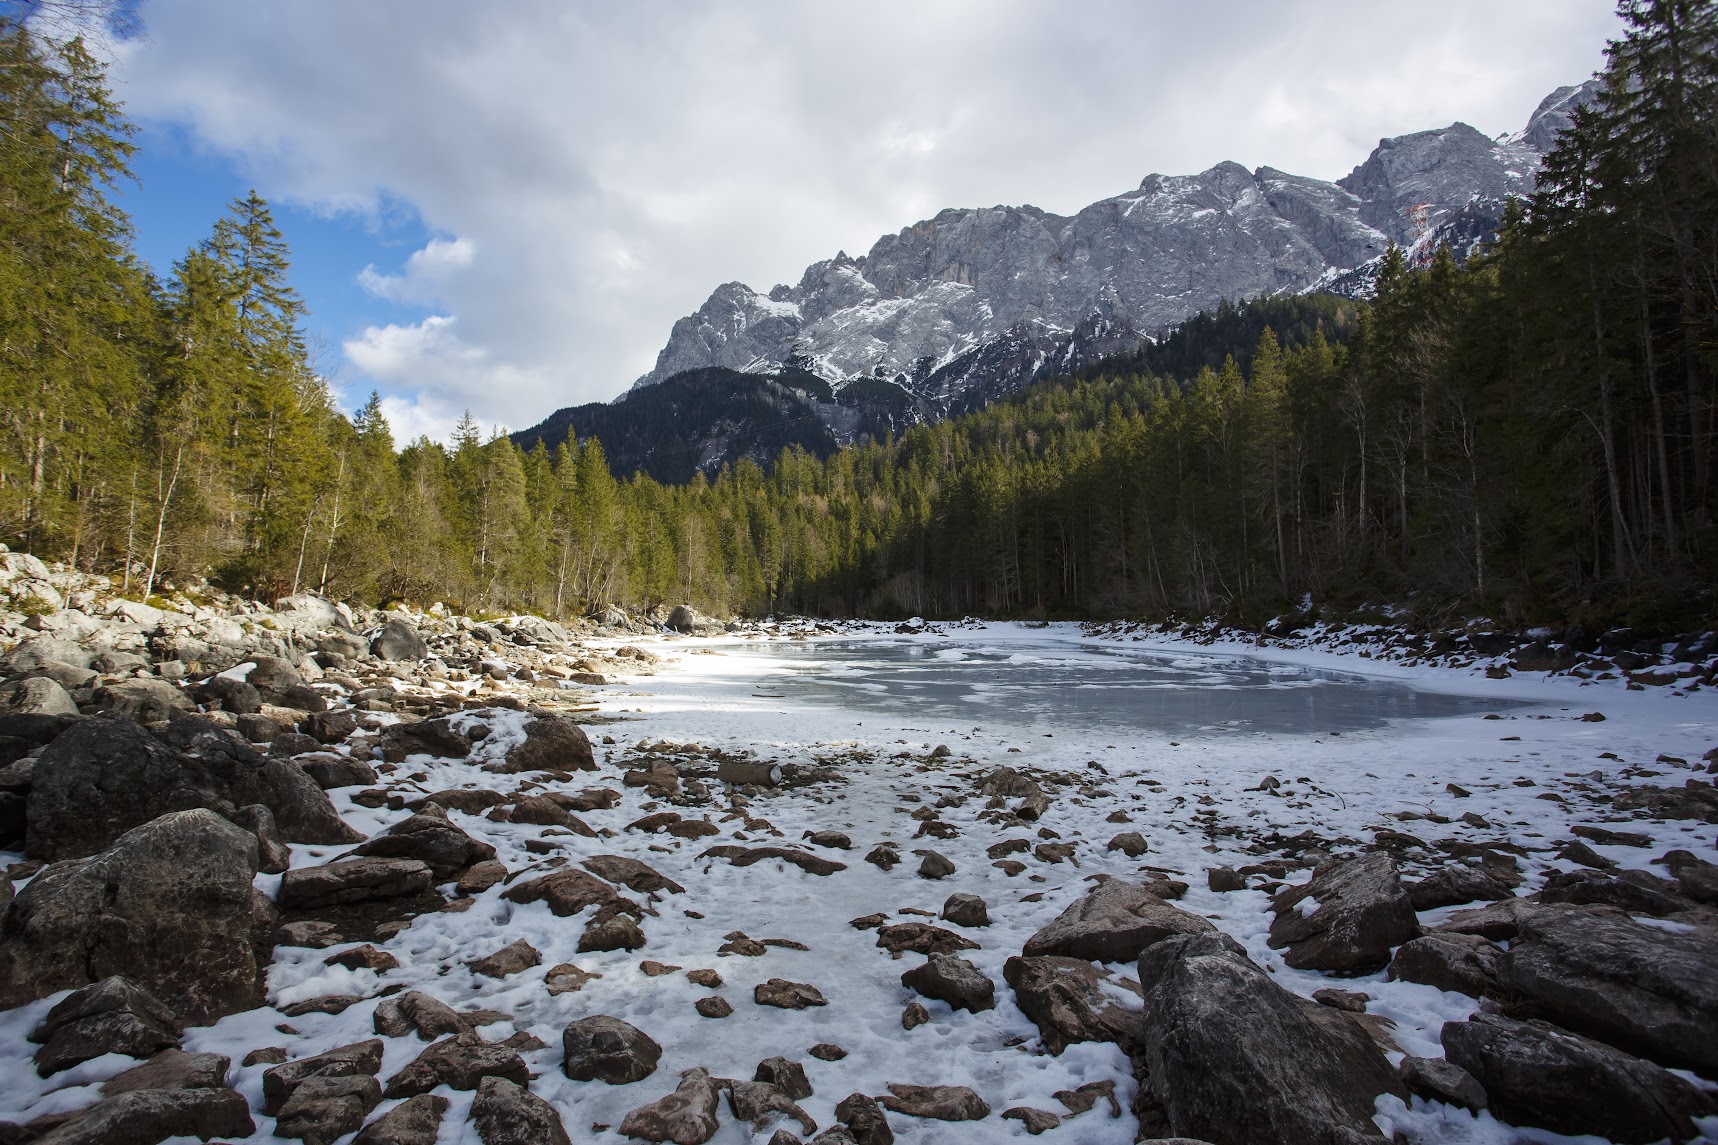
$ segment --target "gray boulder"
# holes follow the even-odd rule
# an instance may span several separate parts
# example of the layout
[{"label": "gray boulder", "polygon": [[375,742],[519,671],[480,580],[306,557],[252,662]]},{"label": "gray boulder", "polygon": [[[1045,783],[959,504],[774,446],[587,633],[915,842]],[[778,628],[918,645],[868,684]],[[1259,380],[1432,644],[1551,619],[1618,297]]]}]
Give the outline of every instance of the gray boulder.
[{"label": "gray boulder", "polygon": [[413,859],[377,858],[363,857],[285,872],[276,899],[282,910],[301,911],[359,904],[418,895],[430,890],[433,882],[432,870],[426,863]]},{"label": "gray boulder", "polygon": [[901,975],[901,984],[926,997],[944,1001],[954,1009],[976,1013],[994,1008],[995,984],[972,962],[947,954],[932,954],[925,963]]},{"label": "gray boulder", "polygon": [[47,676],[37,676],[23,679],[7,686],[2,704],[8,711],[21,714],[61,715],[74,716],[79,714],[77,706],[62,684]]},{"label": "gray boulder", "polygon": [[280,1110],[302,1084],[315,1077],[335,1078],[357,1076],[375,1076],[381,1067],[384,1045],[380,1039],[369,1039],[364,1041],[336,1047],[323,1053],[274,1066],[263,1072],[263,1112],[270,1113]]},{"label": "gray boulder", "polygon": [[661,1046],[636,1027],[620,1019],[604,1015],[578,1019],[566,1027],[563,1036],[563,1071],[570,1079],[578,1081],[601,1080],[611,1085],[627,1084],[643,1079],[655,1071],[661,1054]]},{"label": "gray boulder", "polygon": [[365,1118],[381,1100],[381,1086],[376,1078],[365,1073],[345,1076],[313,1076],[302,1081],[282,1104],[276,1114],[275,1136],[303,1140],[306,1145],[332,1145],[337,1139],[353,1132],[363,1125]]},{"label": "gray boulder", "polygon": [[1121,962],[1135,959],[1151,945],[1173,935],[1215,932],[1215,927],[1207,920],[1166,903],[1143,886],[1118,879],[1108,879],[1066,908],[1059,916],[1028,939],[1022,951],[1025,956],[1053,955],[1102,962]]},{"label": "gray boulder", "polygon": [[198,684],[193,693],[198,702],[204,704],[218,704],[221,710],[235,715],[260,713],[263,700],[257,688],[247,681],[223,675],[214,675]]},{"label": "gray boulder", "polygon": [[373,1015],[373,1025],[376,1033],[391,1037],[400,1037],[412,1032],[421,1040],[430,1041],[443,1036],[473,1032],[474,1027],[470,1019],[457,1013],[445,1003],[427,994],[414,990],[383,999],[378,1005]]},{"label": "gray boulder", "polygon": [[1421,911],[1478,901],[1495,901],[1510,898],[1514,891],[1510,883],[1482,867],[1459,864],[1453,864],[1406,888],[1414,911]]},{"label": "gray boulder", "polygon": [[525,727],[526,739],[507,751],[502,766],[491,766],[488,770],[502,772],[596,770],[597,766],[589,739],[581,727],[562,715],[546,714],[532,719]]},{"label": "gray boulder", "polygon": [[519,1054],[504,1044],[487,1042],[475,1033],[456,1035],[432,1044],[390,1079],[384,1092],[388,1098],[407,1097],[430,1091],[443,1084],[458,1090],[475,1090],[484,1077],[501,1077],[521,1085],[528,1085],[529,1071]]},{"label": "gray boulder", "polygon": [[1472,1110],[1485,1109],[1489,1103],[1484,1089],[1475,1078],[1460,1066],[1446,1059],[1434,1059],[1406,1056],[1397,1066],[1398,1075],[1411,1093],[1432,1100]]},{"label": "gray boulder", "polygon": [[622,1136],[652,1142],[671,1142],[675,1145],[701,1145],[713,1136],[719,1127],[717,1116],[719,1087],[706,1070],[696,1067],[682,1073],[680,1084],[674,1092],[656,1101],[627,1113],[618,1129]]},{"label": "gray boulder", "polygon": [[1493,943],[1476,935],[1434,932],[1404,943],[1396,952],[1390,964],[1388,974],[1391,979],[1425,984],[1481,998],[1495,992],[1498,985],[1498,968],[1504,952]]},{"label": "gray boulder", "polygon": [[157,998],[123,977],[115,976],[75,991],[53,1007],[29,1037],[43,1046],[35,1055],[38,1073],[44,1077],[111,1052],[137,1058],[149,1058],[180,1045],[177,1018]]},{"label": "gray boulder", "polygon": [[1197,1138],[1219,1145],[1354,1145],[1383,1139],[1371,1119],[1376,1098],[1384,1092],[1405,1098],[1406,1091],[1374,1042],[1348,1014],[1302,999],[1278,986],[1233,940],[1217,933],[1170,937],[1150,947],[1139,961],[1139,976],[1145,990],[1143,1032],[1146,1085],[1166,1124],[1156,1134]]},{"label": "gray boulder", "polygon": [[1524,919],[1517,939],[1500,961],[1499,974],[1504,986],[1532,1000],[1540,1014],[1559,1025],[1668,1066],[1695,1070],[1707,1076],[1718,1076],[1718,949],[1708,934],[1670,932],[1611,913],[1566,906],[1546,906]]},{"label": "gray boulder", "polygon": [[[1399,879],[1394,861],[1386,852],[1375,851],[1354,859],[1336,860],[1319,867],[1310,883],[1283,889],[1271,900],[1275,914],[1268,940],[1274,948],[1286,948],[1285,961],[1292,967],[1341,974],[1362,974],[1383,968],[1390,960],[1390,950],[1421,933],[1413,906]],[[1308,912],[1302,908],[1308,901],[1317,905]]]},{"label": "gray boulder", "polygon": [[170,1138],[193,1137],[205,1141],[215,1138],[246,1138],[257,1130],[246,1100],[232,1089],[191,1089],[153,1089],[122,1093],[102,1100],[33,1141],[32,1145],[155,1145]]},{"label": "gray boulder", "polygon": [[430,651],[415,625],[402,617],[392,617],[386,621],[371,643],[371,653],[383,661],[418,661],[429,657]]},{"label": "gray boulder", "polygon": [[411,754],[423,754],[444,758],[465,758],[471,753],[471,740],[456,730],[446,718],[391,725],[384,730],[377,743],[388,762],[402,762]]},{"label": "gray boulder", "polygon": [[1069,1044],[1077,1042],[1115,1042],[1129,1049],[1138,1040],[1137,1017],[1103,990],[1102,984],[1112,973],[1083,959],[1054,956],[1020,957],[1010,957],[1004,965],[1004,979],[1014,992],[1016,1004],[1037,1027],[1045,1047],[1052,1055],[1060,1055]]},{"label": "gray boulder", "polygon": [[356,848],[354,853],[361,856],[415,859],[427,864],[438,882],[452,878],[474,863],[495,858],[496,850],[492,845],[475,839],[451,822],[439,807],[430,803],[424,812],[409,817]]},{"label": "gray boulder", "polygon": [[157,1089],[211,1089],[224,1087],[231,1062],[227,1056],[209,1053],[187,1053],[175,1048],[166,1048],[157,1053],[142,1064],[126,1070],[103,1083],[101,1093],[105,1098],[126,1092]]},{"label": "gray boulder", "polygon": [[199,1023],[256,1005],[260,999],[258,958],[251,939],[258,906],[251,882],[257,870],[256,838],[204,808],[170,813],[125,833],[108,850],[88,859],[52,864],[18,893],[0,929],[0,1009],[121,974],[158,997],[172,997],[179,1018]]},{"label": "gray boulder", "polygon": [[354,1139],[352,1145],[435,1145],[449,1104],[447,1098],[432,1094],[420,1094],[406,1100],[363,1128]]},{"label": "gray boulder", "polygon": [[361,836],[345,825],[327,797],[294,763],[262,755],[239,737],[199,718],[181,717],[159,737],[121,716],[80,721],[54,740],[36,758],[28,802],[26,851],[30,856],[54,861],[93,854],[133,827],[187,807],[207,807],[225,816],[253,803],[268,807],[285,838],[298,842],[333,844],[359,841]]},{"label": "gray boulder", "polygon": [[1483,1087],[1493,1113],[1504,1121],[1571,1135],[1593,1134],[1626,1145],[1639,1145],[1667,1138],[1680,1141],[1696,1136],[1692,1118],[1718,1113],[1718,1104],[1707,1094],[1661,1067],[1541,1021],[1524,1022],[1481,1012],[1465,1022],[1445,1023],[1441,1032],[1447,1059],[1470,1074]]},{"label": "gray boulder", "polygon": [[192,710],[196,706],[186,692],[165,680],[150,678],[136,678],[117,682],[97,689],[91,701],[94,710],[121,714],[141,723],[157,723],[169,720],[175,713]]},{"label": "gray boulder", "polygon": [[470,1116],[483,1145],[572,1145],[560,1115],[550,1103],[530,1093],[524,1085],[496,1076],[486,1076],[480,1081]]}]

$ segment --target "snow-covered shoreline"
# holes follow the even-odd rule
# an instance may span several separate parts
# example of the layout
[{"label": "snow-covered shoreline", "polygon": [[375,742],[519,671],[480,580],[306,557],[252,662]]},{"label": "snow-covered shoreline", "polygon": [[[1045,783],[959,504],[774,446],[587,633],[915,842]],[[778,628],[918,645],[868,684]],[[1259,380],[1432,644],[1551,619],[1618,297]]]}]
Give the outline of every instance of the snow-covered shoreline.
[{"label": "snow-covered shoreline", "polygon": [[[1003,982],[1003,964],[1101,874],[1136,879],[1148,868],[1189,884],[1178,905],[1215,923],[1281,984],[1303,995],[1330,984],[1367,992],[1400,1052],[1439,1057],[1439,1027],[1474,1011],[1475,999],[1374,974],[1339,981],[1290,967],[1267,945],[1269,886],[1305,880],[1298,864],[1251,878],[1249,889],[1220,893],[1207,888],[1208,869],[1270,863],[1292,838],[1310,833],[1335,854],[1371,845],[1381,829],[1418,841],[1392,844],[1407,879],[1437,868],[1436,841],[1502,841],[1519,848],[1525,894],[1550,871],[1575,869],[1553,849],[1572,825],[1622,820],[1609,801],[1620,786],[1677,786],[1700,772],[1718,729],[1718,691],[1675,695],[1525,675],[1495,681],[1472,669],[1413,667],[1326,649],[1262,649],[1153,638],[1129,646],[1179,656],[1242,656],[1402,682],[1416,688],[1531,703],[1506,714],[1402,722],[1342,735],[1187,735],[1058,727],[1024,729],[802,704],[784,711],[767,682],[787,665],[757,635],[633,639],[665,658],[657,676],[598,689],[593,736],[600,771],[544,784],[548,792],[608,784],[621,791],[614,807],[581,816],[604,837],[591,838],[449,811],[452,822],[493,846],[510,871],[606,853],[639,857],[687,890],[659,896],[642,951],[577,954],[577,922],[482,891],[466,910],[426,914],[381,946],[400,962],[385,974],[324,965],[329,951],[278,947],[267,984],[275,1008],[325,994],[372,996],[391,988],[423,989],[458,1009],[495,1009],[545,1045],[525,1053],[535,1092],[557,1106],[576,1141],[621,1142],[614,1128],[628,1111],[669,1092],[679,1071],[702,1066],[718,1077],[750,1078],[758,1061],[779,1054],[803,1062],[816,1092],[799,1103],[823,1127],[847,1093],[884,1094],[887,1082],[970,1085],[998,1112],[1017,1104],[1060,1111],[1053,1093],[1113,1079],[1124,1113],[1113,1120],[1100,1106],[1065,1123],[1060,1140],[1132,1142],[1130,1062],[1112,1043],[1078,1043],[1051,1057]],[[984,897],[991,925],[955,929],[980,945],[962,954],[998,984],[996,1009],[972,1015],[917,996],[899,982],[918,956],[892,957],[848,920],[886,911],[892,924],[934,914],[954,892]],[[743,797],[678,810],[710,821],[720,835],[683,839],[625,828],[665,804],[645,788],[619,786],[620,771],[666,755],[696,768],[717,754],[790,764],[814,781]],[[371,1037],[371,1003],[297,1017],[282,1035],[277,1009],[252,1010],[188,1032],[185,1049],[230,1055],[238,1090],[260,1108],[263,1065],[238,1066],[255,1047],[286,1044],[294,1058]],[[111,1054],[44,1081],[35,1077],[25,1036],[58,996],[0,1014],[0,1120],[22,1121],[93,1100],[92,1084],[136,1063]],[[570,1081],[560,1073],[562,1027],[590,1014],[615,1015],[643,1029],[664,1047],[658,1072],[630,1086]],[[783,640],[949,640],[1077,657],[1098,642],[1072,625],[981,624],[918,637],[887,629],[798,635]],[[1384,1104],[1380,1114],[1415,1140],[1488,1143],[1517,1139],[1493,1119],[1415,1100],[1412,1109]],[[1004,830],[985,820],[975,781],[1005,765],[1036,775],[1054,797],[1038,821]],[[1652,835],[1652,847],[1593,846],[1620,867],[1664,872],[1649,860],[1677,847],[1711,858],[1713,829],[1704,823],[1629,820],[1628,830]],[[404,795],[496,783],[467,762],[416,756],[384,785]],[[897,1139],[910,1144],[1024,1138],[1018,1121],[950,1123],[891,1115]],[[847,868],[822,877],[772,859],[743,868],[700,854],[729,842],[800,847]],[[818,986],[829,1005],[795,1012],[753,1005],[752,987],[775,976]],[[462,966],[523,937],[542,953],[542,967],[495,981]],[[1018,874],[997,868],[986,849],[1004,839],[1074,844],[1071,860],[1021,853]],[[370,834],[409,814],[354,804],[350,788],[330,792],[346,821]],[[771,946],[763,957],[717,956],[733,931],[805,944],[806,951]],[[596,975],[578,993],[548,994],[542,970],[566,961]],[[476,1142],[466,1117],[472,1094],[456,1090],[440,1142]],[[938,880],[916,877],[918,847],[946,855],[956,872]],[[423,1047],[413,1039],[388,1039],[382,1077],[398,1071]],[[1150,846],[1137,860],[1104,848],[1114,834],[1138,830]],[[905,861],[888,872],[862,860],[878,842],[894,842]],[[701,1018],[692,1003],[716,992],[734,1004],[732,1018]],[[1113,965],[1113,997],[1133,1009],[1132,965]],[[952,837],[917,837],[914,813],[930,807]],[[341,848],[293,846],[294,867],[329,861]],[[802,836],[824,830],[849,835],[851,851],[810,845]],[[764,1140],[725,1115],[716,1143]],[[726,983],[714,992],[685,979],[691,968],[716,968]],[[805,1053],[816,1043],[838,1043],[848,1056],[825,1063]],[[905,1032],[901,1009],[917,1000],[931,1021]],[[640,970],[643,958],[682,969],[655,977]],[[494,1040],[511,1032],[506,1022],[483,1031]],[[262,1116],[254,1141],[274,1140]]]}]

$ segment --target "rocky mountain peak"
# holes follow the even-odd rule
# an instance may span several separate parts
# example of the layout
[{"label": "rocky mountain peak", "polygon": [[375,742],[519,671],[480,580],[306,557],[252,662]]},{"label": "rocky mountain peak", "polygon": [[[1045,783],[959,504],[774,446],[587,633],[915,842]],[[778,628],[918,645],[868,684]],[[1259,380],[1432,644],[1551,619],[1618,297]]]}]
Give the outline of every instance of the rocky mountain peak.
[{"label": "rocky mountain peak", "polygon": [[[1364,291],[1370,266],[1393,244],[1422,246],[1459,231],[1464,251],[1492,231],[1507,196],[1530,193],[1540,157],[1598,84],[1553,91],[1536,109],[1523,131],[1492,139],[1465,123],[1383,139],[1366,159],[1336,183],[1226,160],[1192,176],[1148,174],[1137,187],[1062,217],[1029,205],[947,209],[880,238],[861,258],[839,253],[808,267],[798,283],[760,294],[739,283],[724,284],[693,314],[676,323],[652,370],[636,382],[645,387],[687,370],[715,366],[750,372],[776,371],[791,355],[840,390],[853,378],[901,378],[914,387],[939,377],[937,400],[959,401],[959,390],[999,394],[1081,354],[1075,343],[1111,345],[1121,327],[1136,341],[1222,302],[1342,284]],[[1111,324],[1102,338],[1084,324],[1096,314]]]}]

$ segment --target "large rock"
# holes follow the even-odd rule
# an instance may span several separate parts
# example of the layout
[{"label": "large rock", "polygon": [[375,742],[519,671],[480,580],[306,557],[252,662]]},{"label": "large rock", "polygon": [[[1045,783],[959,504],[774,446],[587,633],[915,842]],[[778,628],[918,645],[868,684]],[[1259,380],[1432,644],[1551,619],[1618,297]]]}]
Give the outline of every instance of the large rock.
[{"label": "large rock", "polygon": [[1498,984],[1498,967],[1504,952],[1492,942],[1476,935],[1434,932],[1404,943],[1396,952],[1390,964],[1388,974],[1390,979],[1426,984],[1442,990],[1459,992],[1478,998],[1494,992]]},{"label": "large rock", "polygon": [[889,1095],[881,1098],[881,1104],[890,1111],[916,1117],[946,1121],[967,1121],[982,1120],[990,1115],[990,1108],[976,1092],[965,1086],[926,1086],[888,1082]]},{"label": "large rock", "polygon": [[927,962],[901,975],[901,983],[921,995],[946,1002],[955,1010],[963,1009],[975,1013],[994,1008],[995,984],[972,962],[947,954],[931,954]]},{"label": "large rock", "polygon": [[196,707],[191,698],[180,688],[164,680],[149,678],[135,678],[116,682],[96,690],[91,702],[96,710],[121,714],[142,723],[155,723],[169,720],[175,712],[188,711]]},{"label": "large rock", "polygon": [[381,1085],[375,1077],[364,1073],[345,1076],[318,1076],[305,1079],[278,1109],[275,1133],[278,1137],[300,1139],[307,1145],[328,1145],[362,1126],[365,1118],[381,1100]]},{"label": "large rock", "polygon": [[1286,948],[1285,960],[1291,967],[1343,974],[1361,974],[1381,969],[1389,962],[1391,949],[1420,934],[1416,913],[1400,880],[1393,860],[1386,852],[1376,851],[1354,859],[1334,861],[1319,868],[1310,883],[1281,890],[1271,901],[1275,914],[1268,941],[1273,948]]},{"label": "large rock", "polygon": [[649,1076],[656,1069],[661,1053],[661,1046],[636,1027],[620,1019],[604,1015],[578,1019],[566,1027],[563,1036],[564,1059],[562,1068],[567,1077],[576,1081],[600,1080],[612,1085],[628,1084]]},{"label": "large rock", "polygon": [[597,855],[581,860],[581,864],[598,876],[611,882],[621,884],[637,892],[647,894],[663,891],[679,894],[684,892],[685,888],[642,861],[630,857],[615,855]]},{"label": "large rock", "polygon": [[599,914],[621,911],[635,915],[641,912],[639,907],[619,894],[613,885],[587,872],[573,869],[564,869],[548,875],[520,882],[509,888],[501,896],[508,901],[521,904],[544,901],[556,917],[570,917],[593,905],[600,906]]},{"label": "large rock", "polygon": [[78,708],[63,686],[55,680],[46,676],[25,678],[6,686],[2,704],[9,711],[21,714],[63,715],[74,716],[78,714]]},{"label": "large rock", "polygon": [[375,1032],[389,1037],[402,1037],[410,1032],[426,1042],[446,1035],[472,1032],[474,1028],[470,1019],[458,1013],[442,1001],[422,992],[413,990],[384,999],[378,1004],[372,1019]]},{"label": "large rock", "polygon": [[652,1142],[671,1142],[675,1145],[701,1145],[712,1137],[719,1127],[717,1117],[719,1088],[706,1069],[694,1068],[682,1073],[680,1083],[674,1093],[627,1113],[619,1128],[621,1136]]},{"label": "large rock", "polygon": [[1016,1004],[1038,1028],[1045,1047],[1052,1055],[1060,1055],[1068,1044],[1079,1042],[1115,1042],[1129,1049],[1138,1038],[1137,1015],[1123,1007],[1101,985],[1112,973],[1085,960],[1056,956],[1010,957],[1004,965],[1004,979],[1014,991]]},{"label": "large rock", "polygon": [[487,1076],[480,1081],[471,1116],[482,1145],[572,1145],[560,1115],[548,1102],[532,1094],[523,1085],[495,1076]]},{"label": "large rock", "polygon": [[127,1092],[156,1089],[211,1089],[224,1087],[231,1062],[227,1056],[209,1053],[187,1053],[175,1048],[166,1048],[157,1053],[144,1063],[126,1070],[103,1083],[101,1091],[104,1098]]},{"label": "large rock", "polygon": [[1207,920],[1164,902],[1142,885],[1110,878],[1070,905],[1057,918],[1034,934],[1026,943],[1022,953],[1028,957],[1052,955],[1103,962],[1121,962],[1135,959],[1152,944],[1174,935],[1215,932],[1215,927]]},{"label": "large rock", "polygon": [[425,660],[430,654],[429,648],[415,626],[409,621],[401,617],[394,617],[387,620],[371,642],[371,651],[377,658],[387,661]]},{"label": "large rock", "polygon": [[379,1039],[370,1039],[360,1042],[339,1046],[319,1054],[274,1066],[264,1071],[263,1079],[264,1113],[272,1113],[283,1107],[301,1085],[312,1078],[336,1078],[377,1075],[382,1062],[384,1043]]},{"label": "large rock", "polygon": [[202,704],[217,704],[222,711],[236,714],[252,714],[260,712],[263,699],[258,689],[246,680],[225,674],[210,677],[199,684],[194,691],[195,698]]},{"label": "large rock", "polygon": [[1563,1027],[1669,1066],[1695,1070],[1707,1076],[1718,1076],[1718,945],[1704,932],[1680,933],[1647,926],[1616,914],[1564,906],[1547,906],[1524,919],[1517,939],[1500,961],[1499,975],[1505,987],[1532,1000],[1541,1015]]},{"label": "large rock", "polygon": [[471,752],[471,740],[444,718],[395,724],[385,728],[377,743],[385,759],[391,762],[403,762],[409,755],[422,754],[444,758],[466,758]]},{"label": "large rock", "polygon": [[1349,1015],[1295,996],[1272,981],[1232,939],[1216,934],[1170,937],[1146,950],[1138,966],[1146,997],[1142,1023],[1147,1085],[1172,1134],[1224,1145],[1355,1145],[1382,1139],[1371,1119],[1377,1095],[1388,1093],[1405,1098],[1406,1092],[1375,1043]]},{"label": "large rock", "polygon": [[1509,882],[1483,867],[1464,864],[1453,864],[1440,869],[1425,879],[1406,887],[1413,910],[1421,911],[1478,901],[1495,901],[1509,898],[1514,892]]},{"label": "large rock", "polygon": [[260,999],[258,958],[252,944],[256,838],[204,808],[168,814],[124,834],[107,850],[89,859],[52,864],[18,893],[0,928],[0,1009],[121,974],[158,997],[172,999],[179,1018],[198,1023],[256,1005]]},{"label": "large rock", "polygon": [[364,1127],[353,1140],[352,1145],[436,1145],[442,1121],[449,1106],[448,1098],[432,1094],[420,1094],[406,1100]]},{"label": "large rock", "polygon": [[473,838],[451,822],[440,808],[432,804],[424,812],[409,817],[355,849],[355,854],[370,857],[416,859],[428,865],[437,881],[450,879],[474,863],[495,858],[495,847]]},{"label": "large rock", "polygon": [[38,1073],[44,1077],[111,1052],[137,1058],[146,1058],[179,1046],[178,1023],[171,1010],[142,988],[118,975],[75,991],[54,1006],[29,1037],[43,1046],[35,1055]]},{"label": "large rock", "polygon": [[49,744],[36,759],[28,802],[27,854],[52,861],[85,856],[101,850],[124,832],[167,813],[195,807],[211,808],[226,817],[244,805],[268,806],[285,837],[296,842],[331,844],[357,842],[362,836],[345,825],[326,796],[295,764],[261,755],[250,744],[204,720],[184,717],[169,727],[167,743],[129,719],[112,717],[79,721]]},{"label": "large rock", "polygon": [[491,766],[489,770],[504,773],[535,771],[597,770],[597,766],[589,739],[581,727],[564,716],[544,713],[529,721],[525,729],[525,739],[508,750],[501,766]]},{"label": "large rock", "polygon": [[1679,1141],[1696,1136],[1692,1119],[1718,1112],[1718,1104],[1707,1094],[1663,1068],[1540,1021],[1524,1022],[1481,1012],[1465,1022],[1446,1022],[1441,1032],[1447,1058],[1473,1076],[1484,1089],[1492,1112],[1505,1121],[1571,1135],[1593,1134],[1626,1145],[1639,1145],[1667,1138]]},{"label": "large rock", "polygon": [[32,1145],[153,1145],[169,1139],[196,1138],[203,1141],[222,1137],[247,1138],[256,1130],[246,1099],[232,1089],[156,1089],[128,1092],[104,1099],[33,1141]]},{"label": "large rock", "polygon": [[420,860],[364,857],[343,860],[316,867],[300,868],[286,872],[281,881],[276,900],[283,910],[304,911],[414,896],[430,890],[433,880],[431,868]]},{"label": "large rock", "polygon": [[674,608],[669,614],[666,621],[666,627],[673,631],[685,634],[700,635],[717,635],[723,631],[722,625],[717,621],[699,612],[690,605],[682,604]]},{"label": "large rock", "polygon": [[529,1072],[523,1060],[516,1051],[503,1044],[488,1042],[473,1033],[457,1035],[432,1044],[389,1080],[384,1095],[390,1098],[405,1097],[427,1092],[441,1085],[461,1090],[474,1090],[484,1077],[502,1077],[521,1085],[528,1084]]}]

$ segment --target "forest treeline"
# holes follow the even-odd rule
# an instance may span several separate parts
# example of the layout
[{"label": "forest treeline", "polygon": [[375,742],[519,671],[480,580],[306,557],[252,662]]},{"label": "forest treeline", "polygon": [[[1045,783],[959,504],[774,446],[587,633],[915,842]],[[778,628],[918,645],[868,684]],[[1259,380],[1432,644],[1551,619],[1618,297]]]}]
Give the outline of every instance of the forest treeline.
[{"label": "forest treeline", "polygon": [[613,474],[597,439],[520,447],[465,418],[450,443],[395,442],[376,399],[346,417],[309,362],[286,247],[262,198],[244,197],[159,281],[136,257],[112,189],[126,178],[130,130],[83,43],[42,40],[14,21],[0,27],[0,535],[8,544],[118,575],[137,594],[192,571],[262,596],[304,588],[367,601],[443,599],[470,609],[570,614],[601,606],[688,601],[713,612],[1093,616],[1187,613],[1258,617],[1304,604],[1406,604],[1428,615],[1668,624],[1710,620],[1714,561],[1714,373],[1718,351],[1718,6],[1693,0],[1622,0],[1626,31],[1611,47],[1602,98],[1581,112],[1545,163],[1532,199],[1511,204],[1498,242],[1467,262],[1390,252],[1371,300],[1272,299],[1197,320],[1157,351],[1034,388],[976,412],[819,457],[791,449],[767,468],[744,462],[678,486]]}]

